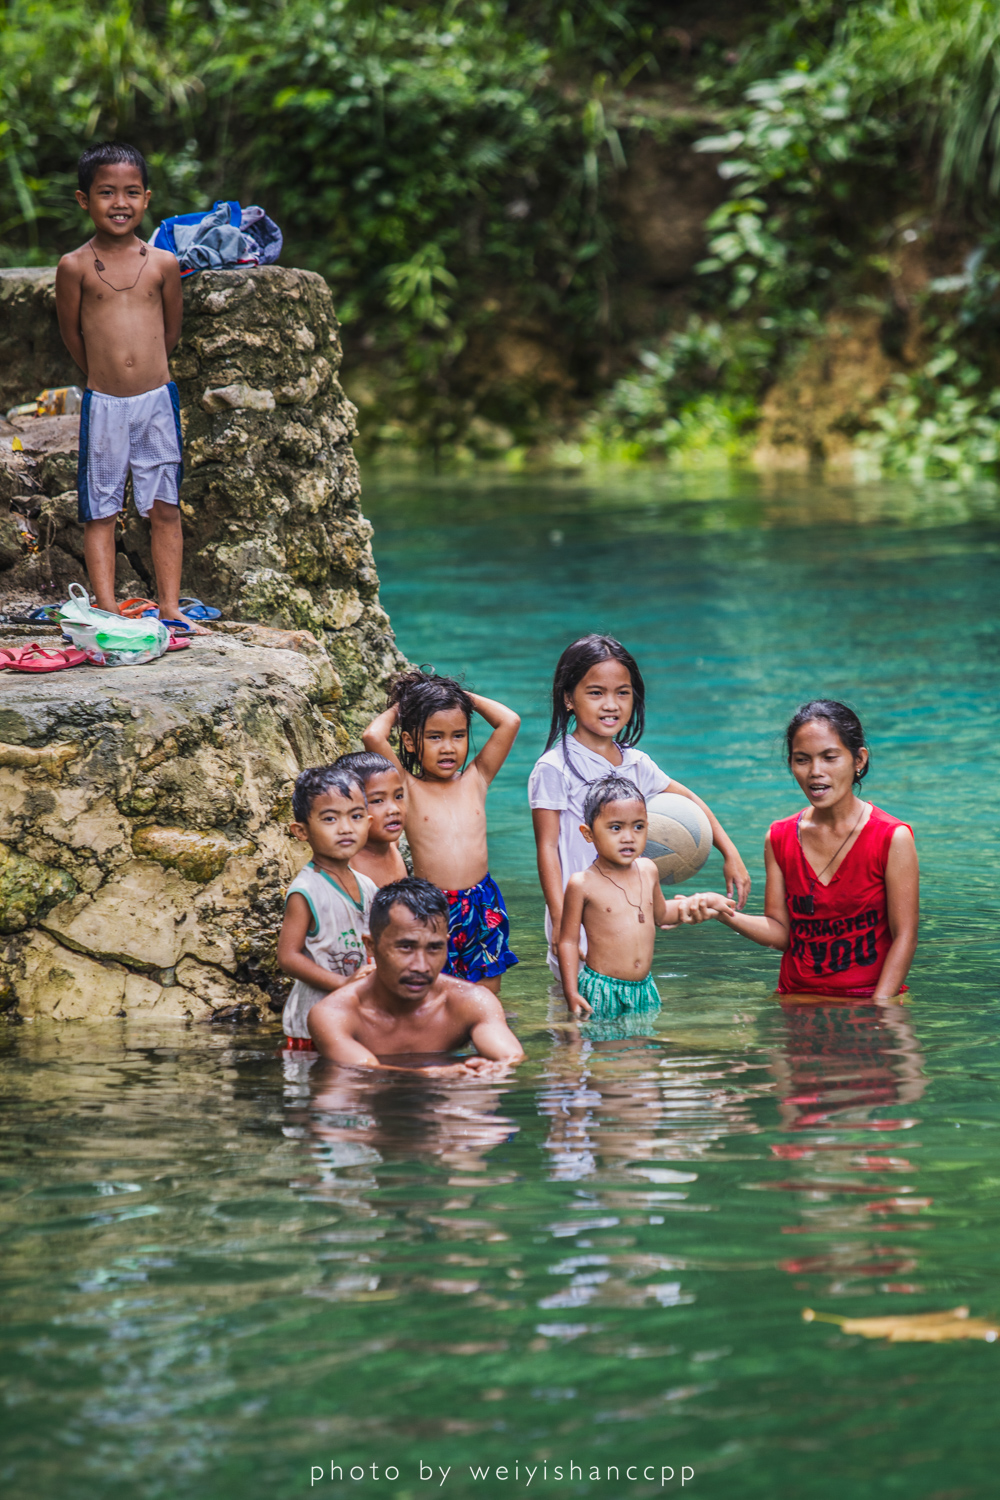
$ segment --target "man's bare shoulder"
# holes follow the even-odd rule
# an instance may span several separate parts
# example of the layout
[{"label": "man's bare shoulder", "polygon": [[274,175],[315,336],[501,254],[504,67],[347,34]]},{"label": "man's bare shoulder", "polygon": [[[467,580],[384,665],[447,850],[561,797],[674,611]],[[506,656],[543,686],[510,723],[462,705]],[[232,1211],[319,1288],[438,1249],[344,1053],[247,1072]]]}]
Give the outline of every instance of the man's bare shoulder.
[{"label": "man's bare shoulder", "polygon": [[478,1017],[498,1012],[502,1014],[502,1007],[498,998],[488,987],[452,976],[442,974],[438,982],[439,994],[443,987],[443,998],[450,1013],[456,1016],[467,1017]]},{"label": "man's bare shoulder", "polygon": [[310,1019],[314,1016],[338,1023],[356,1019],[360,1012],[363,991],[365,987],[365,979],[357,979],[349,982],[330,992],[313,1006],[309,1013]]}]

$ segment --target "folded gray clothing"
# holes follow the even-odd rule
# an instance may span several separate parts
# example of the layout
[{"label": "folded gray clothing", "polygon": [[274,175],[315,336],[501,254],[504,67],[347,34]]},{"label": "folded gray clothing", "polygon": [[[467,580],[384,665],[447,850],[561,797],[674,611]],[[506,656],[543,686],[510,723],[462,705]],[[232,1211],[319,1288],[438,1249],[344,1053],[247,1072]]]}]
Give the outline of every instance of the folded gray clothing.
[{"label": "folded gray clothing", "polygon": [[229,221],[229,208],[227,202],[221,204],[195,225],[175,225],[173,234],[181,270],[218,269],[259,260],[259,249],[255,242]]},{"label": "folded gray clothing", "polygon": [[261,265],[276,263],[282,249],[283,239],[281,230],[265,213],[263,209],[255,204],[242,209],[241,229],[255,244]]}]

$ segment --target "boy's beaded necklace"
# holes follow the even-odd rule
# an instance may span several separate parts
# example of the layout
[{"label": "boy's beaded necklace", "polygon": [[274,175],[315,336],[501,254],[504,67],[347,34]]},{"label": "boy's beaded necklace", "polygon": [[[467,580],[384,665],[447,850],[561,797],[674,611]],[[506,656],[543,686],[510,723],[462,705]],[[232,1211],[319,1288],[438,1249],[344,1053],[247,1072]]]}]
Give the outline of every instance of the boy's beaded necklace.
[{"label": "boy's beaded necklace", "polygon": [[147,247],[144,243],[139,242],[139,252],[141,259],[139,271],[134,281],[127,287],[117,287],[104,276],[105,265],[98,257],[92,239],[88,243],[94,256],[95,269],[100,279],[111,289],[120,292],[131,290],[136,286],[146,265]]}]

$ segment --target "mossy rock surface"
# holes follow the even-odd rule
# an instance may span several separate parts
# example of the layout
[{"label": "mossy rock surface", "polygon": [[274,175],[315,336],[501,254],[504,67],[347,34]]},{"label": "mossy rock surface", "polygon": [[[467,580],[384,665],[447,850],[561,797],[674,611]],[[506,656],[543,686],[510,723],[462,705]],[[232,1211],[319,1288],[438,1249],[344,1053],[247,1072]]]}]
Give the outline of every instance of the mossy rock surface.
[{"label": "mossy rock surface", "polygon": [[8,935],[21,931],[33,924],[57,903],[73,896],[76,891],[75,881],[64,871],[51,868],[33,859],[16,853],[6,844],[0,843],[0,933]]}]

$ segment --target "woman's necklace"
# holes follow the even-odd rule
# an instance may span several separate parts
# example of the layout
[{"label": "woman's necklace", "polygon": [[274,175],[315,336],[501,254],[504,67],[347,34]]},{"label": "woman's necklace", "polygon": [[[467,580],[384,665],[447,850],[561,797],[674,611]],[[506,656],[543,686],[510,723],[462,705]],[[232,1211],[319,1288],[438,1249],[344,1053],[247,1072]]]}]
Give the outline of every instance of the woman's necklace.
[{"label": "woman's necklace", "polygon": [[[802,915],[814,915],[814,893],[816,885],[834,862],[850,840],[857,829],[868,807],[868,803],[864,803],[862,809],[847,835],[830,859],[818,874],[809,873],[809,892],[808,897],[802,899]],[[797,837],[801,848],[801,813],[796,826]]]},{"label": "woman's necklace", "polygon": [[[642,907],[641,899],[639,904],[632,901],[626,890],[602,870],[599,866],[595,866],[598,872],[620,891],[624,896],[629,905],[638,911],[638,922],[643,925],[646,919]],[[640,874],[640,895],[642,882]]]},{"label": "woman's necklace", "polygon": [[121,292],[133,289],[141,276],[146,264],[147,248],[144,243],[139,242],[139,253],[142,258],[138,274],[133,282],[127,287],[117,287],[104,276],[105,265],[98,257],[93,245],[93,238],[88,243],[94,256],[95,269],[100,279],[113,290]]}]

